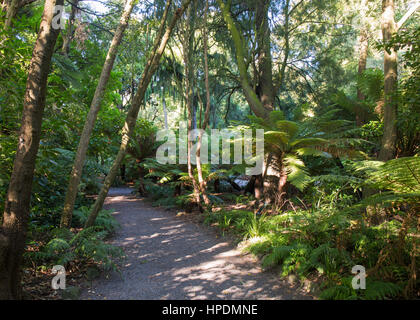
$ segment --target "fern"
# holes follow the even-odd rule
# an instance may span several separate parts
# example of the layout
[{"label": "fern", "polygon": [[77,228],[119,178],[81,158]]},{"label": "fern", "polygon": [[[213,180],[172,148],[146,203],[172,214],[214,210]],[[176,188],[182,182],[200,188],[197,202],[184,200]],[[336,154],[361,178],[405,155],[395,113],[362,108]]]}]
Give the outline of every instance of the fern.
[{"label": "fern", "polygon": [[103,240],[107,233],[106,231],[99,231],[102,229],[99,227],[91,227],[81,231],[70,241],[70,245],[74,246],[74,251],[76,255],[80,258],[85,259],[91,259],[101,267],[105,270],[117,270],[117,265],[113,262],[113,258],[122,257],[122,252],[120,248],[107,244]]},{"label": "fern", "polygon": [[311,251],[308,261],[304,266],[304,271],[307,271],[311,269],[316,269],[320,274],[324,274],[331,275],[339,273],[340,269],[352,266],[354,264],[346,252],[333,247],[329,243],[325,243]]},{"label": "fern", "polygon": [[352,277],[347,277],[342,279],[341,284],[338,284],[326,289],[321,292],[320,297],[321,299],[330,300],[354,300],[358,299],[369,300],[389,299],[401,294],[402,290],[402,286],[394,283],[381,281],[377,280],[366,279],[366,289],[362,289],[356,290],[352,288]]},{"label": "fern", "polygon": [[367,280],[366,287],[363,297],[364,299],[373,300],[384,299],[391,298],[396,296],[402,292],[402,287],[399,285],[391,282],[375,281],[377,280],[371,281]]},{"label": "fern", "polygon": [[[101,227],[109,234],[115,233],[116,229],[120,227],[119,223],[116,220],[112,215],[113,210],[101,210],[98,215],[97,219],[95,221],[95,226]],[[88,207],[81,207],[74,211],[73,215],[78,226],[84,226],[88,218],[90,210]]]},{"label": "fern", "polygon": [[374,161],[365,161],[355,165],[358,171],[364,172],[368,177],[363,185],[380,190],[384,190],[369,197],[357,204],[347,209],[346,212],[356,212],[368,206],[380,205],[382,207],[390,207],[396,204],[416,204],[420,202],[420,157],[408,157],[391,160],[385,163]]},{"label": "fern", "polygon": [[282,246],[280,247],[275,247],[273,248],[271,253],[269,254],[263,259],[262,264],[263,268],[273,267],[274,266],[282,263],[289,255],[294,246]]},{"label": "fern", "polygon": [[36,263],[37,265],[42,264],[52,265],[56,264],[65,265],[73,261],[88,261],[93,262],[101,268],[105,270],[118,270],[114,260],[123,256],[122,250],[103,241],[108,233],[103,227],[97,226],[93,227],[87,228],[74,235],[70,231],[63,229],[56,229],[52,231],[51,235],[55,236],[45,246],[41,247],[39,251],[30,251],[25,253],[25,258]]},{"label": "fern", "polygon": [[391,190],[396,193],[416,193],[420,192],[420,157],[406,157],[391,160],[378,167],[377,169],[370,174],[370,180],[367,182],[379,189],[384,189]]}]

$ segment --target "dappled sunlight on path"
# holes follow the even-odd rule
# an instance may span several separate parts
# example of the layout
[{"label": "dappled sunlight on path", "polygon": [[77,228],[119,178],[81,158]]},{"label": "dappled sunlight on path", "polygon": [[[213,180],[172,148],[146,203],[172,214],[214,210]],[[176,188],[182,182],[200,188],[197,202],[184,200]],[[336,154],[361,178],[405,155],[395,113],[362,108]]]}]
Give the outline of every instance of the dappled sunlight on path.
[{"label": "dappled sunlight on path", "polygon": [[176,217],[173,213],[152,207],[142,199],[131,196],[128,188],[112,189],[106,203],[106,208],[115,210],[114,214],[121,225],[112,243],[123,248],[127,256],[123,263],[121,275],[113,274],[109,279],[101,278],[92,282],[92,287],[87,289],[82,295],[81,299],[306,299],[310,298],[301,295],[294,289],[290,288],[273,273],[262,272],[258,264],[250,256],[245,256],[226,240],[218,238],[206,228]]}]

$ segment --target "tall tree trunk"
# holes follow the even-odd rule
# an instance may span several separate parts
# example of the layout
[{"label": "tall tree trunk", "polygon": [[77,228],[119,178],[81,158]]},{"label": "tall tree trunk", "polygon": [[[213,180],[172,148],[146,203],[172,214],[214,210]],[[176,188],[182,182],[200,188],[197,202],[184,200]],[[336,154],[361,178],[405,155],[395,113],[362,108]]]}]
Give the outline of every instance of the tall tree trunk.
[{"label": "tall tree trunk", "polygon": [[[358,73],[359,78],[366,69],[368,52],[368,32],[366,28],[361,30],[359,44],[359,52]],[[365,111],[360,107],[356,105],[356,125],[359,127],[364,124],[366,120]],[[358,103],[364,102],[365,97],[360,88],[358,86],[357,91],[357,97]]]},{"label": "tall tree trunk", "polygon": [[41,135],[41,127],[45,102],[48,76],[54,47],[60,30],[52,28],[54,5],[63,5],[63,0],[46,0],[39,32],[34,48],[29,68],[23,107],[23,112],[18,144],[4,209],[3,222],[0,232],[0,242],[3,238],[3,244],[0,245],[0,299],[21,299],[21,263],[26,239],[26,235],[29,218],[29,211],[35,162]]},{"label": "tall tree trunk", "polygon": [[[255,18],[255,29],[257,48],[257,84],[255,90],[252,86],[249,79],[245,60],[244,41],[234,22],[230,13],[230,1],[227,5],[221,0],[217,0],[221,8],[224,19],[231,34],[235,48],[238,67],[240,74],[241,84],[247,101],[251,109],[257,117],[267,118],[269,114],[274,108],[274,95],[275,97],[272,75],[272,62],[270,44],[270,31],[268,23],[268,11],[271,0],[259,0],[254,2]],[[264,182],[261,174],[254,178],[254,192],[255,196],[258,200],[264,196]]]},{"label": "tall tree trunk", "polygon": [[285,42],[284,51],[284,56],[281,67],[280,71],[280,75],[278,87],[283,89],[284,85],[285,77],[285,73],[288,61],[288,59],[290,52],[290,34],[289,30],[290,12],[289,10],[290,0],[286,0],[284,10],[285,21],[284,26],[284,38]]},{"label": "tall tree trunk", "polygon": [[74,27],[76,14],[78,9],[77,8],[79,1],[80,0],[73,0],[71,12],[68,22],[68,29],[66,33],[63,37],[63,41],[62,48],[61,50],[63,55],[68,56],[70,48],[70,44],[72,40],[74,35],[75,29]]},{"label": "tall tree trunk", "polygon": [[98,113],[101,107],[101,104],[117,53],[120,44],[130,16],[133,8],[137,0],[127,0],[125,7],[118,26],[111,43],[99,80],[82,133],[79,143],[71,173],[64,203],[64,207],[61,218],[60,226],[64,228],[69,228],[71,225],[72,215],[84,164],[91,134],[93,130]]},{"label": "tall tree trunk", "polygon": [[283,197],[285,193],[284,190],[285,185],[286,185],[288,175],[287,172],[283,166],[282,167],[280,171],[280,175],[277,188],[276,202],[276,206],[278,209],[282,207],[283,203]]},{"label": "tall tree trunk", "polygon": [[86,227],[93,226],[97,216],[102,207],[109,190],[117,174],[120,165],[125,156],[129,140],[135,126],[139,110],[144,98],[145,93],[153,75],[158,67],[164,50],[177,21],[181,17],[191,0],[186,0],[181,7],[176,10],[164,34],[163,33],[171,0],[168,0],[158,33],[156,37],[154,45],[149,57],[143,73],[139,83],[138,89],[134,98],[133,102],[128,111],[122,133],[122,140],[118,154],[104,182],[104,184],[97,198],[86,223]]},{"label": "tall tree trunk", "polygon": [[165,97],[165,92],[163,88],[162,93],[162,101],[164,116],[164,125],[165,129],[168,129],[168,120],[167,109]]},{"label": "tall tree trunk", "polygon": [[[384,132],[380,151],[378,156],[378,160],[385,161],[392,159],[395,155],[396,150],[397,132],[396,122],[397,114],[397,98],[395,97],[398,79],[397,76],[398,67],[397,58],[397,53],[394,48],[390,48],[389,53],[386,49],[384,52],[384,107]],[[395,9],[394,0],[383,0],[382,5],[382,10],[381,25],[384,43],[385,42],[389,41],[398,31],[402,26],[420,6],[420,2],[415,3],[411,7],[397,23],[395,21]]]},{"label": "tall tree trunk", "polygon": [[19,0],[11,0],[7,7],[6,18],[4,26],[4,30],[7,31],[12,25],[12,21],[14,18],[16,16],[19,5]]},{"label": "tall tree trunk", "polygon": [[268,12],[270,0],[257,0],[255,3],[255,15],[256,31],[257,53],[257,69],[258,73],[257,86],[257,95],[267,113],[274,110],[274,90],[272,76],[272,64],[270,40],[270,31],[268,23]]},{"label": "tall tree trunk", "polygon": [[[210,112],[210,98],[209,81],[208,58],[208,45],[207,24],[208,0],[206,0],[204,12],[203,40],[204,54],[204,73],[205,77],[206,99],[206,107],[204,119],[203,123],[201,123],[201,112],[200,115],[200,126],[202,130],[206,130],[208,124]],[[199,133],[198,139],[196,155],[196,159],[198,178],[199,187],[205,203],[207,206],[211,204],[207,194],[207,186],[206,182],[203,177],[200,154],[201,156],[202,136],[202,132]]]},{"label": "tall tree trunk", "polygon": [[[384,108],[384,131],[378,159],[382,161],[386,161],[392,159],[395,154],[397,134],[396,124],[397,110],[397,100],[395,96],[397,87],[397,54],[393,47],[388,51],[384,49]],[[381,24],[383,37],[383,41],[386,42],[390,40],[397,30],[394,18],[394,0],[383,0],[382,5],[382,13]]]},{"label": "tall tree trunk", "polygon": [[194,177],[192,163],[192,147],[193,141],[191,140],[190,133],[194,128],[195,118],[194,96],[193,85],[194,76],[193,63],[194,43],[195,21],[195,13],[193,9],[197,2],[194,0],[194,6],[190,6],[187,15],[186,21],[187,25],[185,33],[185,41],[183,47],[183,56],[185,68],[185,80],[186,102],[188,117],[188,131],[187,154],[187,168],[189,177],[192,183],[194,200],[200,210],[201,210],[199,185]]},{"label": "tall tree trunk", "polygon": [[[245,97],[250,107],[256,116],[264,118],[267,118],[268,114],[270,110],[267,110],[264,105],[259,99],[251,84],[250,80],[248,76],[247,66],[245,62],[245,56],[244,41],[230,13],[230,1],[227,5],[221,0],[217,0],[220,7],[222,11],[223,17],[231,34],[233,42],[235,48],[236,58],[240,75],[240,80],[241,86],[244,92]],[[260,61],[264,62],[264,58]]]},{"label": "tall tree trunk", "polygon": [[[257,94],[259,99],[262,103],[267,114],[274,109],[274,89],[272,77],[272,64],[270,40],[270,31],[268,23],[268,11],[270,3],[270,0],[259,0],[255,2],[256,43],[257,41],[257,69],[258,73],[257,86]],[[255,190],[255,196],[258,200],[264,197],[264,179],[263,175],[259,175],[256,180],[255,188],[259,188],[259,190]],[[286,1],[287,8],[285,9],[288,11],[289,2]],[[288,46],[288,41],[286,43]]]}]

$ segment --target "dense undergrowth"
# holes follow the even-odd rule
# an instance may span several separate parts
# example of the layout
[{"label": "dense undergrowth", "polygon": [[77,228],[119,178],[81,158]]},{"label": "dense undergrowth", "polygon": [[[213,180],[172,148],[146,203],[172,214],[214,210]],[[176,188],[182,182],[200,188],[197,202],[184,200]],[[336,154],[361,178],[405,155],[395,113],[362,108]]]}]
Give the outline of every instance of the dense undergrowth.
[{"label": "dense undergrowth", "polygon": [[52,268],[55,265],[62,265],[68,270],[77,267],[82,267],[89,266],[94,267],[101,271],[118,271],[117,260],[124,256],[121,249],[105,242],[115,231],[120,226],[112,215],[110,210],[102,210],[99,215],[94,227],[83,228],[85,222],[86,222],[89,210],[88,207],[82,207],[74,212],[74,226],[71,230],[48,225],[31,227],[29,237],[31,240],[28,244],[28,248],[24,255],[25,263],[28,268],[31,268],[35,271],[39,269],[44,270]]},{"label": "dense undergrowth", "polygon": [[[310,279],[314,293],[322,299],[384,299],[419,298],[419,282],[416,278],[420,261],[418,249],[419,243],[419,223],[418,219],[420,185],[417,180],[420,167],[418,157],[392,160],[384,164],[370,161],[346,161],[340,175],[328,174],[313,177],[312,182],[303,195],[290,198],[290,206],[286,210],[274,211],[269,206],[261,211],[251,207],[253,196],[245,194],[233,193],[218,194],[217,201],[212,204],[220,209],[206,212],[204,222],[209,225],[216,226],[223,232],[235,235],[242,243],[245,250],[261,258],[262,268],[280,267],[282,277],[293,275],[302,281]],[[191,200],[188,193],[180,197],[173,197],[174,187],[150,183],[146,186],[155,205],[185,208],[187,202]],[[352,289],[352,266],[362,265],[366,271],[366,289]],[[360,198],[360,191],[363,187],[366,192],[373,190],[372,195]],[[232,209],[239,205],[243,209]]]},{"label": "dense undergrowth", "polygon": [[[280,265],[282,277],[295,273],[301,280],[308,279],[317,279],[321,290],[320,297],[324,299],[381,299],[402,296],[407,293],[410,276],[410,271],[404,263],[400,264],[390,261],[379,263],[385,255],[384,249],[389,251],[399,242],[398,231],[401,225],[397,222],[385,222],[376,226],[369,226],[363,225],[363,219],[359,216],[326,210],[308,211],[303,210],[286,212],[280,215],[259,217],[249,211],[234,210],[208,214],[205,222],[211,224],[215,224],[223,230],[230,230],[246,240],[246,250],[262,258],[262,267],[268,268]],[[368,274],[366,286],[366,290],[353,290],[351,283],[352,277],[351,270],[354,265],[361,265],[365,267]],[[410,260],[411,245],[405,244],[399,254],[404,261]]]}]

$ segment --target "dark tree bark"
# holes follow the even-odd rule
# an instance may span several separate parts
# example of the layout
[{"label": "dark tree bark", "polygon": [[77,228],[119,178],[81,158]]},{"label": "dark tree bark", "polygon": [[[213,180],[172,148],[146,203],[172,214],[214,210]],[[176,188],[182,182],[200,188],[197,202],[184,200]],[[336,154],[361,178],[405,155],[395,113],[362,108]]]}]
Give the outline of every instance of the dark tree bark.
[{"label": "dark tree bark", "polygon": [[[398,73],[397,50],[391,47],[389,50],[385,50],[384,55],[384,109],[384,132],[381,147],[379,154],[378,159],[382,161],[387,161],[394,158],[396,152],[397,132],[396,119],[397,121],[397,97],[395,96],[397,87]],[[420,6],[420,2],[414,3],[397,24],[395,21],[395,7],[394,0],[383,0],[382,5],[381,28],[382,28],[383,40],[385,43],[390,40],[398,31],[398,30]]]},{"label": "dark tree bark", "polygon": [[270,33],[268,22],[268,12],[270,0],[257,0],[255,3],[255,15],[256,31],[257,53],[257,66],[258,72],[257,87],[259,88],[258,93],[258,97],[262,104],[267,114],[274,109],[274,91],[272,75],[272,60],[271,56]]},{"label": "dark tree bark", "polygon": [[283,204],[283,198],[285,193],[284,188],[286,184],[288,175],[287,172],[283,166],[280,171],[280,175],[277,188],[276,200],[276,204],[277,208],[281,208]]},{"label": "dark tree bark", "polygon": [[63,43],[62,48],[61,50],[63,55],[68,56],[70,48],[70,44],[74,36],[75,28],[74,29],[76,14],[78,9],[77,8],[79,1],[80,0],[73,0],[71,12],[68,22],[68,28],[66,33],[63,37]]},{"label": "dark tree bark", "polygon": [[52,28],[52,23],[54,12],[54,5],[63,5],[63,0],[46,0],[40,28],[34,48],[29,69],[24,100],[22,122],[19,135],[19,140],[5,204],[2,227],[0,231],[3,234],[0,239],[4,243],[0,245],[0,299],[21,299],[21,264],[26,238],[33,177],[36,157],[38,151],[41,133],[41,127],[45,102],[48,76],[54,47],[60,30]]},{"label": "dark tree bark", "polygon": [[[395,154],[397,135],[396,121],[397,115],[397,101],[395,95],[397,87],[397,52],[393,47],[384,51],[384,98],[385,100],[383,109],[384,119],[384,131],[378,159],[382,161],[386,161],[392,159]],[[390,40],[397,30],[394,18],[395,15],[394,0],[383,0],[382,5],[382,13],[381,24],[383,37],[383,41],[386,42]]]}]

